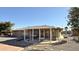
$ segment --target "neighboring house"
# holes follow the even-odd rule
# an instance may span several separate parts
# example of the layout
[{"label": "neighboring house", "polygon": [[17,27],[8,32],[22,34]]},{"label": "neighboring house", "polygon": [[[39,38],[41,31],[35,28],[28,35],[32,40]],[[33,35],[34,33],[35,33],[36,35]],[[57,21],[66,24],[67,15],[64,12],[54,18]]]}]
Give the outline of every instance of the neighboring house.
[{"label": "neighboring house", "polygon": [[56,27],[52,26],[42,25],[44,26],[30,26],[25,28],[21,28],[19,29],[13,30],[13,36],[15,36],[19,38],[24,38],[25,41],[30,40],[31,41],[38,40],[39,41],[48,39],[46,40],[54,40],[63,39],[63,35],[62,37],[61,33],[63,29],[63,28]]}]

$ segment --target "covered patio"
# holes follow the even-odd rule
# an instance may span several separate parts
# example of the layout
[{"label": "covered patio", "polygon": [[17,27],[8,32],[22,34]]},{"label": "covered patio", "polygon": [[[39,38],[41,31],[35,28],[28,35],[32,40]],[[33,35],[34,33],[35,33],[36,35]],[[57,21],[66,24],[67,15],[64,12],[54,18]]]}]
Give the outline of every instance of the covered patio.
[{"label": "covered patio", "polygon": [[58,27],[48,26],[32,26],[30,27],[24,28],[15,30],[13,31],[13,35],[19,38],[22,38],[22,36],[25,42],[31,41],[30,42],[42,41],[43,40],[50,40],[50,43],[52,41],[59,40],[61,36],[61,33],[63,29]]}]

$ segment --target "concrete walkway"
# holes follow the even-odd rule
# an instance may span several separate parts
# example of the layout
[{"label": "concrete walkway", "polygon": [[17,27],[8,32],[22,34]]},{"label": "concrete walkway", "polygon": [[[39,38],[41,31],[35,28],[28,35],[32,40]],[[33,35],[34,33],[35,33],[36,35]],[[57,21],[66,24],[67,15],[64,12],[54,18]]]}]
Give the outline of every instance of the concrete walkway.
[{"label": "concrete walkway", "polygon": [[0,51],[20,51],[24,49],[24,48],[17,46],[16,45],[16,38],[8,37],[0,37]]},{"label": "concrete walkway", "polygon": [[0,51],[20,51],[24,49],[24,48],[14,46],[3,44],[0,43]]}]

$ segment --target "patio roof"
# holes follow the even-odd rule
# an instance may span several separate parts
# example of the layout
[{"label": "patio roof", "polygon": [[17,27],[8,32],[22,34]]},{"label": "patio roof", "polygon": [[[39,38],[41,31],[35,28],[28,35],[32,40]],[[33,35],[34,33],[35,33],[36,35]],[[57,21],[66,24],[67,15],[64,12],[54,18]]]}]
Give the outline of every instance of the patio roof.
[{"label": "patio roof", "polygon": [[14,29],[15,30],[19,30],[30,29],[45,29],[49,28],[58,29],[63,29],[63,28],[52,26],[44,25],[40,25],[42,26],[29,26],[27,27]]}]

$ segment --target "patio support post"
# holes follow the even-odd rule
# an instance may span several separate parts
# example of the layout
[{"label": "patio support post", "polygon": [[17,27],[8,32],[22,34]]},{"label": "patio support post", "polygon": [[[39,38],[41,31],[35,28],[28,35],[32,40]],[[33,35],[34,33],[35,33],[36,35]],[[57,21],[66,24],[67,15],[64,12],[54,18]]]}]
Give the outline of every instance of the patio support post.
[{"label": "patio support post", "polygon": [[52,29],[50,27],[50,44],[52,40]]},{"label": "patio support post", "polygon": [[58,40],[60,38],[61,34],[59,30],[58,31]]},{"label": "patio support post", "polygon": [[40,40],[40,28],[39,30],[39,42]]},{"label": "patio support post", "polygon": [[34,40],[34,29],[32,29],[32,43]]},{"label": "patio support post", "polygon": [[44,31],[44,40],[45,38],[45,29]]},{"label": "patio support post", "polygon": [[26,32],[24,28],[24,40],[26,43]]}]

